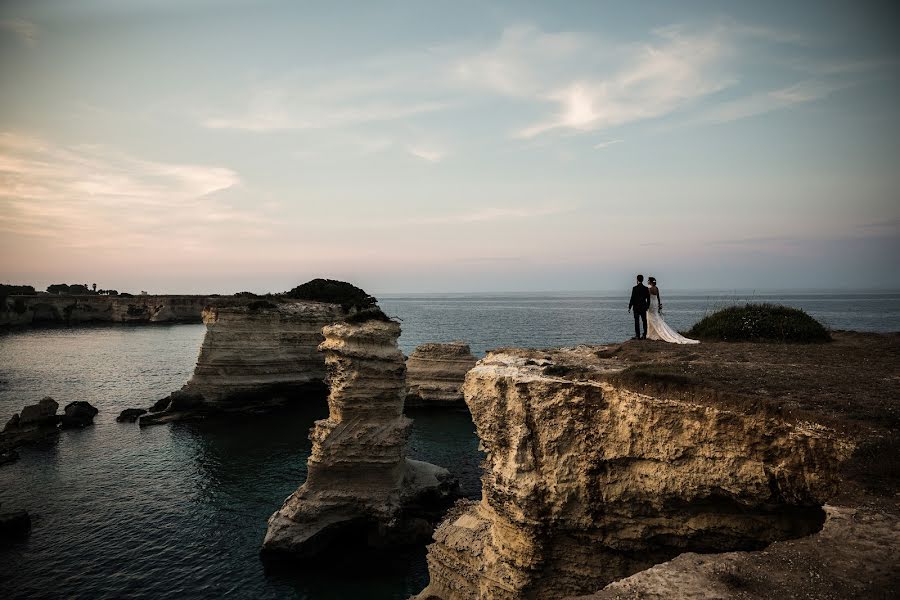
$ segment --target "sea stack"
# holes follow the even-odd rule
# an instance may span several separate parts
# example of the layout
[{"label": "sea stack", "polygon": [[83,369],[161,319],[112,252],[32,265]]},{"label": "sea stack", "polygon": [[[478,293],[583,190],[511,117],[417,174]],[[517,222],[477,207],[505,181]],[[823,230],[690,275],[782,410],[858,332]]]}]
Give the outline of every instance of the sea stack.
[{"label": "sea stack", "polygon": [[349,544],[374,547],[409,543],[430,535],[427,519],[428,504],[445,501],[453,490],[453,482],[446,469],[406,458],[406,444],[412,421],[402,415],[406,390],[404,357],[396,345],[401,326],[387,319],[329,325],[324,328],[325,341],[318,347],[324,352],[330,387],[328,418],[316,422],[311,432],[312,448],[306,481],[270,518],[262,550],[265,556],[309,557],[328,551],[338,539],[343,550]]},{"label": "sea stack", "polygon": [[694,402],[674,394],[669,397],[644,395],[615,383],[621,363],[599,358],[593,348],[547,352],[507,349],[490,353],[468,373],[463,391],[485,454],[482,501],[459,504],[436,531],[428,553],[430,583],[418,600],[521,599],[555,599],[595,592],[607,584],[688,551],[705,552],[758,549],[776,540],[800,537],[819,530],[825,519],[822,503],[836,491],[838,466],[849,449],[822,427],[779,420],[758,407]]},{"label": "sea stack", "polygon": [[207,329],[192,377],[182,389],[163,399],[140,418],[141,426],[218,412],[240,412],[257,410],[312,398],[322,401],[326,394],[324,357],[316,349],[323,340],[322,327],[341,320],[347,315],[340,305],[322,302],[285,300],[277,301],[258,300],[247,303],[227,306],[209,307],[202,312]]},{"label": "sea stack", "polygon": [[419,345],[407,359],[407,379],[408,389],[406,400],[406,407],[447,406],[465,407],[462,389],[466,374],[475,364],[477,360],[472,354],[467,344],[458,341],[447,343],[428,343]]}]

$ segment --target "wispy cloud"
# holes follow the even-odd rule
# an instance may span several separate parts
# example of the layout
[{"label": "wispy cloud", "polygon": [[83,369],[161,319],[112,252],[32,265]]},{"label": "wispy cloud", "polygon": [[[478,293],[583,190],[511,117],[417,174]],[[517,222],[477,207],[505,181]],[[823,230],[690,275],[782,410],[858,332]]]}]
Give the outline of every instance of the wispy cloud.
[{"label": "wispy cloud", "polygon": [[12,234],[52,238],[68,247],[118,248],[179,241],[188,245],[202,243],[204,232],[220,228],[219,234],[252,234],[253,227],[272,222],[260,212],[237,209],[216,196],[239,185],[241,180],[232,169],[215,166],[156,162],[133,157],[104,147],[87,145],[69,146],[56,145],[41,139],[4,132],[0,137],[0,223],[0,231]]},{"label": "wispy cloud", "polygon": [[595,149],[603,149],[616,144],[620,143],[624,140],[618,139],[614,139],[612,140],[604,141],[596,144],[592,147]]},{"label": "wispy cloud", "polygon": [[411,155],[426,161],[434,163],[440,162],[445,156],[445,152],[438,149],[421,146],[410,146],[406,149]]},{"label": "wispy cloud", "polygon": [[719,30],[696,34],[672,27],[656,31],[654,42],[631,47],[624,51],[625,57],[623,65],[604,75],[588,74],[563,86],[546,92],[543,96],[545,100],[556,104],[559,110],[548,119],[526,127],[516,133],[516,137],[529,138],[557,130],[582,131],[593,131],[658,117],[668,114],[690,102],[723,89],[734,81],[722,71],[723,58],[730,53],[730,47]]},{"label": "wispy cloud", "polygon": [[815,101],[826,97],[834,92],[847,87],[852,84],[848,82],[829,82],[817,80],[808,80],[786,87],[771,91],[753,94],[739,99],[722,103],[709,109],[690,121],[690,123],[724,123],[738,120]]},{"label": "wispy cloud", "polygon": [[38,35],[38,28],[33,22],[20,18],[0,20],[0,30],[11,31],[28,45],[33,46],[36,44]]},{"label": "wispy cloud", "polygon": [[211,129],[231,129],[255,132],[332,128],[378,122],[394,121],[443,110],[452,105],[445,96],[432,90],[430,84],[434,79],[435,58],[431,56],[402,55],[380,57],[345,65],[336,65],[325,71],[308,70],[298,71],[270,80],[251,84],[249,95],[235,99],[239,107],[231,110],[210,110],[201,120],[202,125]]}]

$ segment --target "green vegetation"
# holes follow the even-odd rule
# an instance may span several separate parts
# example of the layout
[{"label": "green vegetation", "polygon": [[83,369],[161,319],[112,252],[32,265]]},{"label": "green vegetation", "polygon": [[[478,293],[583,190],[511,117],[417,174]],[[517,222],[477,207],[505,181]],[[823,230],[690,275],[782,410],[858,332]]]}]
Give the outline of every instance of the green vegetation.
[{"label": "green vegetation", "polygon": [[795,343],[819,343],[831,341],[830,335],[823,325],[802,310],[781,305],[765,304],[749,304],[742,306],[734,306],[720,310],[705,317],[686,332],[686,336],[706,341],[739,341]]},{"label": "green vegetation", "polygon": [[[14,295],[33,295],[36,293],[34,287],[29,285],[18,285],[0,284],[0,311],[4,311],[8,310],[7,305],[7,297]],[[16,299],[13,309],[19,314],[25,313],[25,307],[24,302],[20,299]]]},{"label": "green vegetation", "polygon": [[345,322],[353,324],[357,324],[372,321],[393,322],[393,320],[384,313],[380,308],[374,307],[357,312],[352,314],[345,319]]},{"label": "green vegetation", "polygon": [[363,290],[349,283],[336,280],[318,278],[302,284],[283,294],[287,298],[322,302],[336,304],[340,304],[346,313],[355,308],[358,312],[374,308],[377,302],[376,298],[372,297]]},{"label": "green vegetation", "polygon": [[266,300],[254,300],[247,305],[249,311],[256,312],[260,310],[267,309],[275,308],[276,304],[273,303]]}]

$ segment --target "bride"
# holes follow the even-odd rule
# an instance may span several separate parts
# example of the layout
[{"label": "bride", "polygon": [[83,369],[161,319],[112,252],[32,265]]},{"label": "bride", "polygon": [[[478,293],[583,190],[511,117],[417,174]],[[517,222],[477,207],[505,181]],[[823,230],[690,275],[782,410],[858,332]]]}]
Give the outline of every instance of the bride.
[{"label": "bride", "polygon": [[653,276],[648,278],[650,296],[651,300],[647,318],[647,339],[654,340],[661,340],[667,342],[679,344],[696,344],[700,341],[687,338],[681,335],[669,326],[662,317],[662,306],[659,289],[656,284],[656,280]]}]

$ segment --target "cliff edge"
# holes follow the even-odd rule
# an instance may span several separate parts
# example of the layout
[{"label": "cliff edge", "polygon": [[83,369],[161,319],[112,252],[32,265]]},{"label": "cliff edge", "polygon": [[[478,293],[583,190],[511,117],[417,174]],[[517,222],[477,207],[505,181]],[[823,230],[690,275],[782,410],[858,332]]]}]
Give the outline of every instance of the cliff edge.
[{"label": "cliff edge", "polygon": [[639,393],[618,383],[624,366],[602,348],[581,347],[567,350],[543,351],[503,349],[489,353],[468,373],[463,391],[485,453],[482,502],[459,504],[437,530],[428,552],[430,583],[418,600],[557,598],[595,592],[607,584],[687,552],[720,552],[763,548],[774,541],[804,536],[819,530],[826,518],[821,505],[837,491],[839,465],[851,449],[823,427],[801,422],[790,423],[760,408],[693,402],[675,395]]}]

